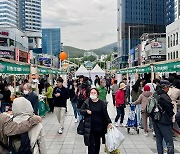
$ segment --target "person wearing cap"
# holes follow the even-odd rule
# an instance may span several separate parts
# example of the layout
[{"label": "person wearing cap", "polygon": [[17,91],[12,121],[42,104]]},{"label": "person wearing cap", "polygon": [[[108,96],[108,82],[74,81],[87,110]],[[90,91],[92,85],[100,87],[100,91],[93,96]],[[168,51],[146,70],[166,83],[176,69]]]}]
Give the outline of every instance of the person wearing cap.
[{"label": "person wearing cap", "polygon": [[161,111],[161,115],[160,120],[154,120],[152,116],[154,129],[156,136],[156,138],[157,150],[159,154],[163,154],[163,139],[165,140],[167,147],[167,154],[174,154],[174,147],[172,129],[172,118],[174,114],[173,110],[173,106],[172,101],[168,94],[167,94],[169,90],[170,85],[169,81],[165,80],[161,80],[160,85],[160,87],[158,91],[156,92],[159,97],[158,101],[159,107],[160,105],[159,110]]},{"label": "person wearing cap", "polygon": [[64,124],[66,109],[66,107],[67,99],[69,98],[69,94],[67,88],[66,89],[63,85],[63,80],[62,78],[58,78],[57,81],[57,87],[54,88],[53,93],[54,107],[56,108],[54,108],[58,121],[60,125],[58,132],[60,134],[64,133],[63,132]]},{"label": "person wearing cap", "polygon": [[[7,154],[9,149],[8,148],[8,136],[11,136],[21,134],[27,132],[36,125],[40,123],[42,121],[41,117],[35,115],[19,123],[12,121],[11,117],[9,115],[0,113],[0,153],[5,154]],[[0,94],[0,102],[1,100],[3,96],[4,95]]]},{"label": "person wearing cap", "polygon": [[143,89],[144,90],[143,92],[136,101],[131,104],[137,105],[135,104],[141,104],[141,109],[142,119],[143,127],[145,135],[146,136],[148,136],[148,130],[147,123],[148,115],[147,117],[146,107],[148,103],[148,99],[152,94],[150,91],[150,86],[146,85],[145,85]]},{"label": "person wearing cap", "polygon": [[125,91],[126,85],[124,83],[120,83],[119,88],[119,89],[116,94],[115,97],[116,104],[117,114],[115,120],[115,126],[117,127],[119,126],[118,121],[121,116],[120,122],[120,126],[122,127],[123,126],[123,122],[125,113],[124,109],[125,107]]}]

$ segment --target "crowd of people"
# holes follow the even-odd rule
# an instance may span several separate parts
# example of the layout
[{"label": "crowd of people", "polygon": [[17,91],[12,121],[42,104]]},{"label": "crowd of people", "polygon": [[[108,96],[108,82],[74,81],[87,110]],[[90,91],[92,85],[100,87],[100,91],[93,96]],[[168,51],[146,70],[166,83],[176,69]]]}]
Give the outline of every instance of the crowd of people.
[{"label": "crowd of people", "polygon": [[[154,79],[152,84],[149,80],[143,79],[138,79],[133,85],[129,79],[125,78],[119,83],[114,77],[98,77],[97,75],[94,82],[89,78],[82,75],[76,79],[72,79],[70,75],[67,82],[67,87],[64,86],[64,81],[61,77],[56,80],[57,83],[55,87],[46,82],[41,82],[41,87],[45,87],[45,92],[41,89],[42,94],[47,97],[47,101],[49,105],[50,111],[48,112],[55,112],[59,124],[59,128],[57,128],[59,134],[63,134],[65,117],[67,110],[68,112],[67,101],[69,98],[74,112],[74,122],[78,123],[84,119],[84,142],[88,149],[88,154],[99,154],[100,149],[101,137],[104,144],[105,142],[105,135],[107,131],[107,128],[111,128],[113,124],[117,127],[125,127],[124,115],[129,111],[125,109],[128,104],[135,105],[137,118],[137,127],[144,129],[144,133],[147,138],[151,129],[156,139],[158,154],[163,154],[164,149],[166,149],[168,154],[174,154],[173,134],[172,127],[178,117],[177,105],[179,103],[180,93],[180,81],[178,76],[171,76],[167,79],[165,78],[161,79]],[[0,151],[7,152],[9,147],[12,147],[12,142],[9,142],[18,134],[23,134],[25,139],[28,138],[29,142],[24,142],[30,146],[26,150],[33,151],[34,154],[40,153],[41,154],[45,154],[46,152],[43,127],[41,121],[41,119],[38,115],[38,105],[39,101],[38,96],[32,89],[32,85],[26,79],[19,88],[20,94],[21,96],[17,98],[11,103],[11,92],[8,88],[8,84],[1,84],[0,89]],[[117,112],[114,123],[112,122],[108,114],[107,108],[108,104],[107,96],[112,90],[112,103]],[[153,97],[158,101],[158,107],[154,108],[151,114],[147,113],[147,108]]]}]

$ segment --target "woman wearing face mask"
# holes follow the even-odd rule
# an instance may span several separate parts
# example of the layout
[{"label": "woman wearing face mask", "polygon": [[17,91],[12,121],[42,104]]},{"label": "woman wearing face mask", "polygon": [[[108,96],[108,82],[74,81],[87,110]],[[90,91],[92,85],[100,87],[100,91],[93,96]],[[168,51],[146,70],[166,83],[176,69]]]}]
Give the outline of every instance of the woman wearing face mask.
[{"label": "woman wearing face mask", "polygon": [[99,93],[97,89],[96,88],[92,88],[90,91],[90,99],[87,99],[83,104],[81,108],[81,112],[83,116],[84,115],[85,124],[84,133],[84,142],[87,147],[88,145],[88,154],[99,154],[100,148],[100,140],[105,134],[107,130],[107,127],[112,127],[111,121],[108,114],[107,109],[107,108],[104,102],[98,98]]}]

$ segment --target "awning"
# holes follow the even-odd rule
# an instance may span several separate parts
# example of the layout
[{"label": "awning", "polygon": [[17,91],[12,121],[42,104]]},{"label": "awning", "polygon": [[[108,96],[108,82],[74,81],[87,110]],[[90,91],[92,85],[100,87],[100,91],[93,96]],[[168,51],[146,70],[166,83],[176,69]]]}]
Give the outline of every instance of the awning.
[{"label": "awning", "polygon": [[132,69],[128,69],[128,73],[131,74],[135,74],[136,72],[136,68],[130,68]]},{"label": "awning", "polygon": [[154,67],[154,72],[180,72],[180,61],[175,61],[177,62],[171,62],[160,64],[155,64]]},{"label": "awning", "polygon": [[38,68],[38,74],[41,75],[45,75],[52,74],[52,72],[51,68],[39,67]]},{"label": "awning", "polygon": [[41,75],[55,74],[63,75],[68,74],[64,71],[56,70],[50,68],[44,67],[38,67],[38,74]]},{"label": "awning", "polygon": [[151,66],[144,66],[146,67],[141,67],[137,68],[137,72],[138,74],[149,73],[151,72]]},{"label": "awning", "polygon": [[24,75],[30,74],[30,65],[21,64],[13,63],[8,62],[0,61],[0,73],[10,74],[14,75],[18,74],[16,75],[22,75],[26,74]]}]

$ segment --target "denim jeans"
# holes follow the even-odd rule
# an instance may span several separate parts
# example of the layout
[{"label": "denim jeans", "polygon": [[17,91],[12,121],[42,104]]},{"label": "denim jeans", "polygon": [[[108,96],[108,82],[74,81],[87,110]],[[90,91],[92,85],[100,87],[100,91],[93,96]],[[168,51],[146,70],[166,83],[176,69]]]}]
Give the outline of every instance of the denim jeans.
[{"label": "denim jeans", "polygon": [[74,112],[75,119],[77,119],[77,114],[78,116],[77,109],[77,100],[73,100],[75,101],[71,101],[71,102]]},{"label": "denim jeans", "polygon": [[174,145],[173,140],[172,127],[171,125],[167,125],[157,122],[153,121],[153,124],[156,136],[156,141],[158,154],[163,154],[164,148],[163,144],[164,145],[163,140],[163,138],[165,142],[167,147],[167,154],[174,154]]},{"label": "denim jeans", "polygon": [[138,126],[142,126],[142,122],[141,109],[141,105],[136,105],[136,109],[137,119]]},{"label": "denim jeans", "polygon": [[77,109],[77,110],[79,121],[79,123],[82,119],[83,118],[80,112],[80,109]]},{"label": "denim jeans", "polygon": [[1,102],[1,106],[0,111],[2,113],[6,111],[6,102]]}]

